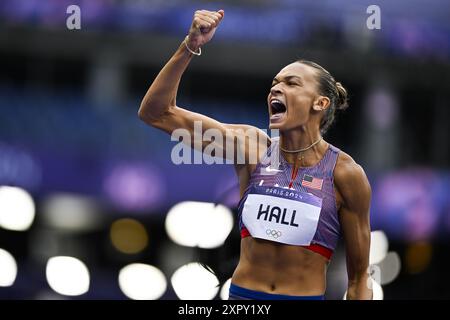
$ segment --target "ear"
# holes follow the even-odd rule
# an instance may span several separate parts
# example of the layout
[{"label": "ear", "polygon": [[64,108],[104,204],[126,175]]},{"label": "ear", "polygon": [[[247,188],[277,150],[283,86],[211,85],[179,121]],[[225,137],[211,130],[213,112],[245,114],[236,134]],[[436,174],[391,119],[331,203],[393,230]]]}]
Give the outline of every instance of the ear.
[{"label": "ear", "polygon": [[313,106],[313,110],[318,111],[323,111],[327,109],[330,105],[330,101],[331,102],[329,98],[325,96],[320,96],[314,101]]}]

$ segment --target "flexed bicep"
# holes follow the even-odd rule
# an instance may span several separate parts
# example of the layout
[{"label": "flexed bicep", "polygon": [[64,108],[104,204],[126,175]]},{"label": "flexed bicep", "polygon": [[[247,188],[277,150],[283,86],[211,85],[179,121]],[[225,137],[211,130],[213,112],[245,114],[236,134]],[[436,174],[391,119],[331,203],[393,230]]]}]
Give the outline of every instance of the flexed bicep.
[{"label": "flexed bicep", "polygon": [[239,124],[230,124],[222,123],[212,118],[199,113],[193,112],[176,106],[171,108],[162,116],[158,120],[153,122],[152,126],[162,130],[171,135],[173,141],[179,141],[189,145],[189,147],[202,152],[210,156],[226,159],[228,163],[239,164],[256,164],[264,153],[267,147],[270,142],[269,138],[265,132],[251,125]]}]

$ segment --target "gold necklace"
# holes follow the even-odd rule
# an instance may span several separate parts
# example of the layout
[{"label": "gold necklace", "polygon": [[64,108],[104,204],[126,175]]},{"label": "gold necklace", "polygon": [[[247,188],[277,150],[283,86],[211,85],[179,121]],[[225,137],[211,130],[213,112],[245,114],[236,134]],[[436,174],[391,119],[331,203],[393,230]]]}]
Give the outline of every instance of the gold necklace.
[{"label": "gold necklace", "polygon": [[[323,138],[324,137],[320,137],[320,138],[309,146],[308,147],[296,150],[287,150],[281,147],[281,145],[280,144],[280,149],[285,152],[288,153],[298,153],[306,151],[313,147],[320,142]],[[298,160],[300,160],[300,165],[302,165],[302,161],[304,160],[304,156],[302,155],[298,157]]]},{"label": "gold necklace", "polygon": [[313,143],[309,146],[308,147],[296,150],[287,150],[281,147],[281,145],[280,144],[280,149],[285,152],[290,153],[296,153],[305,151],[311,148],[320,142],[323,138],[324,137],[320,137],[317,141]]}]

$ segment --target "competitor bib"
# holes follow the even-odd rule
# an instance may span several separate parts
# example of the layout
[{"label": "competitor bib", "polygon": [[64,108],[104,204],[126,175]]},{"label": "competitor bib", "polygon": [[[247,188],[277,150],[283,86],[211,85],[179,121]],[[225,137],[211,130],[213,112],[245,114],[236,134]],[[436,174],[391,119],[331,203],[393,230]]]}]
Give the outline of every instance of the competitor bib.
[{"label": "competitor bib", "polygon": [[312,194],[289,189],[274,187],[252,186],[243,207],[242,214],[242,221],[253,237],[292,245],[309,246],[316,232],[322,205],[322,199]]}]

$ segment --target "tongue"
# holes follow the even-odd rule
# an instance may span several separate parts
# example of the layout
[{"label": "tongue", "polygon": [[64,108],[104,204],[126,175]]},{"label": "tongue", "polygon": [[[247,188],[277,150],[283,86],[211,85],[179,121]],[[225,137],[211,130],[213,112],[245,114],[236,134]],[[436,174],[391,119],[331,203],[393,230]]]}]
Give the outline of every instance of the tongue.
[{"label": "tongue", "polygon": [[272,120],[276,120],[282,118],[284,116],[285,112],[282,112],[274,114],[269,118]]}]

